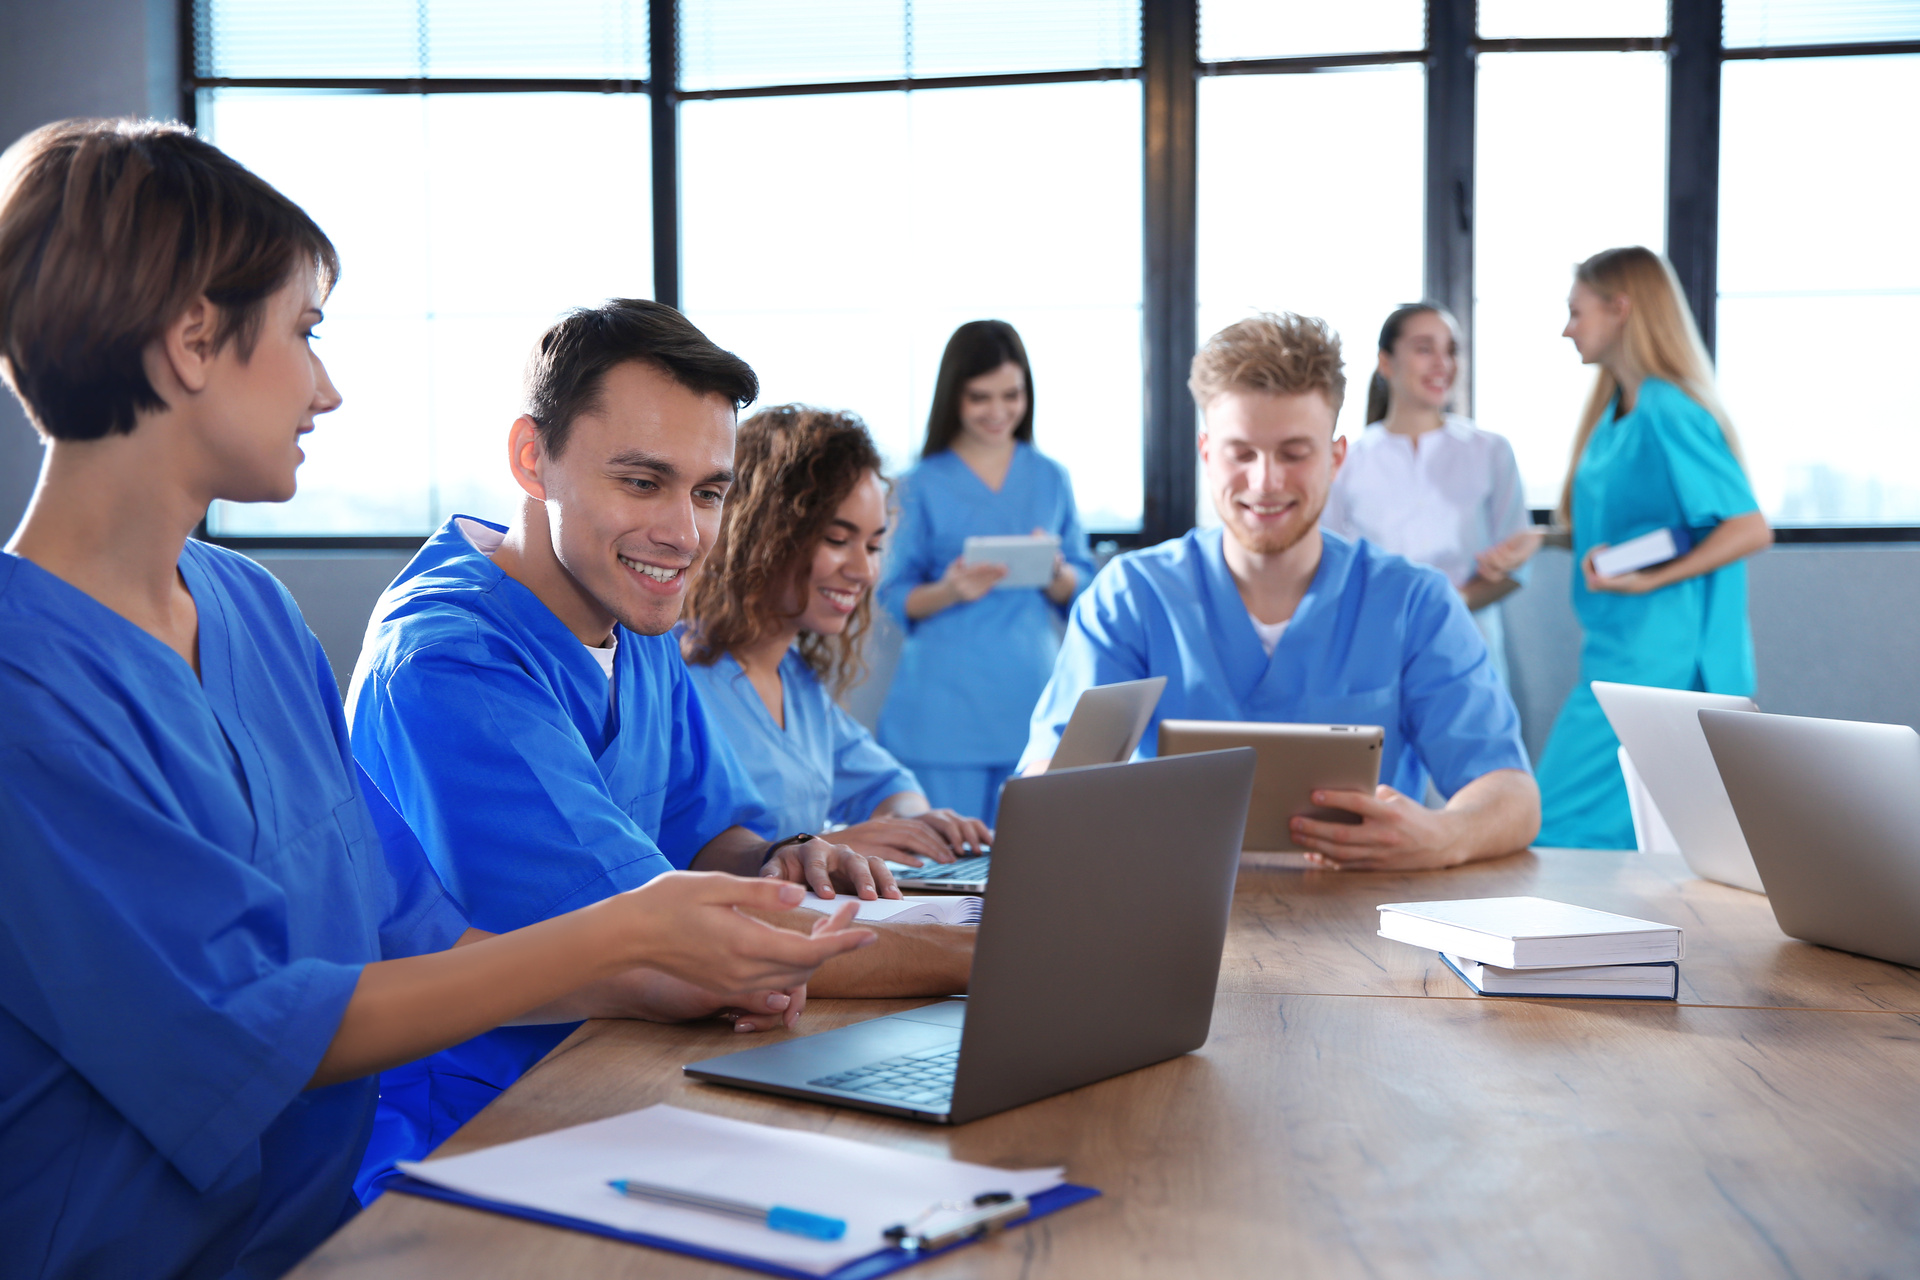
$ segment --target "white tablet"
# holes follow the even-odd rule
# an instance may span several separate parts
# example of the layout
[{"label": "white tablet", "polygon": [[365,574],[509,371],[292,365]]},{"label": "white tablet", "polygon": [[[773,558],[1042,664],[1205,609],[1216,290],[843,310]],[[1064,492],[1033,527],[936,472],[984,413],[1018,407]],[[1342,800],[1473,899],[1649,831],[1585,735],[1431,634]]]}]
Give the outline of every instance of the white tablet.
[{"label": "white tablet", "polygon": [[996,563],[1006,565],[1009,572],[995,585],[995,589],[1030,588],[1045,587],[1053,578],[1055,559],[1060,549],[1060,539],[1053,535],[997,535],[968,537],[964,543],[963,558],[970,563]]}]

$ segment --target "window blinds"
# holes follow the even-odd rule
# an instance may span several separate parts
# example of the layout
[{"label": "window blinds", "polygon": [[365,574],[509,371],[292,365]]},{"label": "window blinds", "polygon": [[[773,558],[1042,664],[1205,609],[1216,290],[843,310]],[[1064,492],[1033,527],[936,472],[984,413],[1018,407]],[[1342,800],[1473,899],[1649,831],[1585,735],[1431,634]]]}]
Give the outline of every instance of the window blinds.
[{"label": "window blinds", "polygon": [[1920,0],[1725,0],[1723,45],[1729,49],[1920,40]]},{"label": "window blinds", "polygon": [[680,85],[689,92],[762,86],[1135,67],[1140,63],[1140,0],[809,0],[681,0]]},{"label": "window blinds", "polygon": [[543,0],[538,6],[515,0],[195,0],[195,62],[198,76],[222,78],[560,78],[644,80],[649,67],[647,0]]}]

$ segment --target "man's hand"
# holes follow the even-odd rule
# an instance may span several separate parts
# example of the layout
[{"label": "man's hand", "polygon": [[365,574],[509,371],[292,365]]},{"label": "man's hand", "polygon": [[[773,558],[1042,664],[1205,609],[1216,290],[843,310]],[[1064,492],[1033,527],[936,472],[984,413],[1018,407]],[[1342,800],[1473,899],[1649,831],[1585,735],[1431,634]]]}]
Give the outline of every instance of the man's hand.
[{"label": "man's hand", "polygon": [[1443,810],[1430,810],[1389,786],[1380,785],[1372,796],[1357,791],[1325,790],[1312,793],[1313,804],[1358,814],[1363,821],[1352,825],[1295,816],[1290,824],[1293,837],[1316,865],[1333,869],[1376,870],[1436,869],[1519,852],[1538,834],[1540,823],[1539,791],[1531,774],[1522,768],[1495,769],[1461,786]]},{"label": "man's hand", "polygon": [[1322,867],[1367,870],[1403,870],[1451,867],[1469,859],[1460,839],[1458,818],[1443,811],[1430,810],[1389,786],[1379,785],[1373,797],[1357,791],[1331,790],[1313,792],[1313,804],[1357,813],[1363,820],[1356,825],[1317,820],[1296,814],[1289,825],[1295,842],[1308,851],[1309,860]]},{"label": "man's hand", "polygon": [[884,897],[898,899],[902,895],[882,857],[863,853],[820,837],[809,836],[805,841],[783,842],[775,847],[761,870],[761,876],[806,885],[822,898],[833,898],[838,890],[868,900]]}]

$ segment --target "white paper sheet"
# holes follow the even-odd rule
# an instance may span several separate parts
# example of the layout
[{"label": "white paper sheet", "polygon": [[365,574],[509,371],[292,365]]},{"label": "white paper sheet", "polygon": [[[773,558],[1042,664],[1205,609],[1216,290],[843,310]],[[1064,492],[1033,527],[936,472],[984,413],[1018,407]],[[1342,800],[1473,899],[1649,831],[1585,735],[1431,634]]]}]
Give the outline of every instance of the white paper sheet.
[{"label": "white paper sheet", "polygon": [[[659,1104],[639,1111],[446,1159],[400,1163],[401,1170],[414,1178],[466,1194],[771,1262],[822,1275],[885,1246],[884,1229],[911,1219],[932,1204],[1000,1190],[1030,1197],[1064,1182],[1064,1168],[1012,1170],[929,1157],[810,1132],[754,1124]],[[844,1219],[849,1229],[841,1242],[819,1242],[714,1215],[625,1198],[606,1184],[621,1177],[765,1205],[779,1205]]]},{"label": "white paper sheet", "polygon": [[[970,895],[906,895],[899,899],[879,899],[861,902],[855,918],[862,921],[892,921],[903,924],[978,924],[983,899]],[[831,899],[821,898],[809,891],[800,906],[805,909],[829,915],[849,899],[847,894]]]}]

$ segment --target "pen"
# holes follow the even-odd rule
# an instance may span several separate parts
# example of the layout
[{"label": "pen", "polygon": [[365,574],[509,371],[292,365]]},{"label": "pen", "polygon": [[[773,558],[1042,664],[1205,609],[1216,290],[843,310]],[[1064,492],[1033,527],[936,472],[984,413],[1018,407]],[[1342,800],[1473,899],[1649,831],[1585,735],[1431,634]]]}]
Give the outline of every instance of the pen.
[{"label": "pen", "polygon": [[763,1207],[727,1198],[717,1197],[627,1179],[611,1180],[608,1185],[624,1196],[669,1206],[697,1210],[763,1224],[773,1230],[825,1241],[840,1240],[847,1230],[844,1220],[781,1206]]}]

